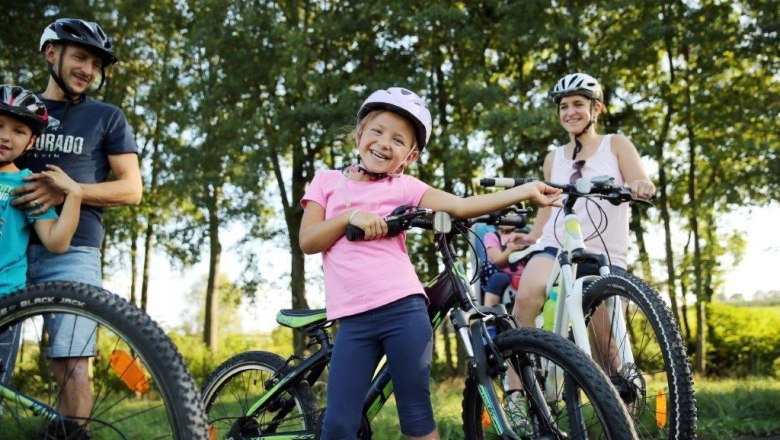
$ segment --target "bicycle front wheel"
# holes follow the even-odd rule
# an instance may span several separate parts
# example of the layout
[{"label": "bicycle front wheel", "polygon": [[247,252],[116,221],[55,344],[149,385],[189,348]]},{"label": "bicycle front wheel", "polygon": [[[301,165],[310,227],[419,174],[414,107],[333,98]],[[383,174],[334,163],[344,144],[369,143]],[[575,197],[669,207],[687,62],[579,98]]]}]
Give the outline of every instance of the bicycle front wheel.
[{"label": "bicycle front wheel", "polygon": [[[502,333],[495,339],[495,344],[506,360],[506,372],[494,367],[493,388],[500,400],[515,434],[524,439],[632,439],[636,436],[630,418],[617,393],[599,367],[571,342],[555,334],[534,328],[521,328]],[[479,383],[474,377],[468,376],[464,390],[463,415],[465,438],[471,440],[498,439],[503,437],[485,409],[479,391]],[[513,402],[514,408],[510,409],[508,373],[521,378],[524,399],[521,403]]]},{"label": "bicycle front wheel", "polygon": [[204,383],[202,395],[212,439],[243,439],[256,438],[264,434],[287,433],[298,433],[313,438],[318,410],[316,399],[308,383],[304,381],[289,385],[277,391],[274,397],[259,406],[255,405],[262,396],[278,384],[278,378],[274,376],[286,366],[284,359],[274,353],[253,351],[239,354],[229,359],[219,366]]},{"label": "bicycle front wheel", "polygon": [[[27,439],[129,439],[144,438],[167,439],[207,439],[207,429],[196,386],[180,354],[167,336],[148,315],[122,298],[99,287],[70,282],[54,282],[28,286],[0,299],[0,334],[12,328],[19,330],[18,349],[4,349],[1,355],[4,366],[10,358],[14,360],[15,366],[5,384],[0,386],[0,438]],[[97,324],[88,326],[87,336],[95,342],[94,349],[66,352],[67,360],[60,358],[54,361],[47,354],[51,334],[45,322],[53,317],[81,322],[91,320]],[[78,370],[87,367],[76,393],[72,393]],[[73,358],[81,359],[80,366],[73,366]]]},{"label": "bicycle front wheel", "polygon": [[[619,392],[634,420],[640,438],[694,439],[696,430],[696,411],[692,374],[685,347],[678,326],[660,295],[645,282],[631,275],[622,276],[613,274],[593,281],[583,293],[583,307],[594,360],[601,365]],[[620,355],[630,347],[634,362],[621,362]]]}]

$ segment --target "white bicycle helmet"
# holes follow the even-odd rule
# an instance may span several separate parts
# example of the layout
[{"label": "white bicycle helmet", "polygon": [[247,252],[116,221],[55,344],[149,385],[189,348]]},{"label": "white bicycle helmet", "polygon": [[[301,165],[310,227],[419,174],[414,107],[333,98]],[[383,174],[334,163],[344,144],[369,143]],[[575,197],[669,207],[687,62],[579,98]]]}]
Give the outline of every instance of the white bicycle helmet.
[{"label": "white bicycle helmet", "polygon": [[407,89],[399,87],[391,87],[387,89],[381,89],[374,92],[364,101],[359,110],[357,116],[358,125],[371,111],[378,110],[389,110],[398,113],[406,118],[412,123],[415,133],[417,144],[417,148],[421,152],[429,142],[432,129],[432,118],[430,112],[421,98],[413,92]]},{"label": "white bicycle helmet", "polygon": [[551,97],[557,105],[563,97],[574,95],[580,95],[603,102],[603,92],[601,87],[597,80],[588,74],[578,72],[566,75],[558,81],[551,93]]}]

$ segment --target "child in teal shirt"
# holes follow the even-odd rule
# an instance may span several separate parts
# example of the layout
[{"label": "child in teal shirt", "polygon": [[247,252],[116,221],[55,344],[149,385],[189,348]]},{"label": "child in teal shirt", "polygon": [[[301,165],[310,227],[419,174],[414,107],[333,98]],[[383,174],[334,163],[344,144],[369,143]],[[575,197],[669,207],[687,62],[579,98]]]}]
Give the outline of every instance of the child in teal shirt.
[{"label": "child in teal shirt", "polygon": [[[65,199],[59,219],[53,208],[34,216],[28,212],[40,206],[37,200],[22,209],[11,206],[11,190],[24,184],[23,178],[32,174],[29,170],[21,170],[12,162],[32,146],[47,124],[48,115],[44,104],[36,95],[20,87],[0,84],[0,296],[25,286],[27,266],[26,251],[31,231],[33,227],[46,248],[53,252],[64,252],[68,247],[78,224],[82,192],[80,185],[67,176],[60,168],[50,165],[39,175],[41,180],[63,192]],[[18,325],[0,330],[0,382],[5,383],[12,372],[20,335]]]}]

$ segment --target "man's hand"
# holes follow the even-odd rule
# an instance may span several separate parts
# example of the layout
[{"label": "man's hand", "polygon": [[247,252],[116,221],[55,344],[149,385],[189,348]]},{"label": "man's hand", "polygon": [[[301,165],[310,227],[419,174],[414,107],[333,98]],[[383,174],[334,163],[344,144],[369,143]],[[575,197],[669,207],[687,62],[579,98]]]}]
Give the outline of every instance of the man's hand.
[{"label": "man's hand", "polygon": [[22,209],[29,210],[29,214],[34,215],[38,215],[45,212],[50,208],[62,204],[65,199],[65,193],[54,184],[52,180],[45,175],[44,173],[34,173],[24,178],[28,183],[12,190],[11,195],[21,195],[12,201],[12,205]]}]

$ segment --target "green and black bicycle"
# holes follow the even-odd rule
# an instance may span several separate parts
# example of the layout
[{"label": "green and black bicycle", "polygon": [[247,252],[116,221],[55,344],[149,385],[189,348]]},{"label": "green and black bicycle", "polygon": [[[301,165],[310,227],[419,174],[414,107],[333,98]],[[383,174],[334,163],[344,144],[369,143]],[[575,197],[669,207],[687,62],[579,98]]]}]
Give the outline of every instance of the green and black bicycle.
[{"label": "green and black bicycle", "polygon": [[[448,316],[467,355],[467,374],[463,396],[463,419],[465,439],[599,439],[633,439],[636,435],[629,415],[609,380],[594,363],[571,342],[555,334],[532,328],[520,328],[515,318],[501,305],[491,308],[476,305],[467,279],[452,244],[454,237],[468,234],[470,221],[450,218],[446,213],[400,206],[386,219],[391,234],[398,234],[413,227],[434,230],[436,246],[445,269],[424,288],[430,300],[429,313],[432,326],[437,330]],[[316,439],[323,412],[311,388],[328,367],[332,345],[325,309],[315,310],[281,310],[277,316],[277,323],[303,333],[314,350],[309,356],[284,358],[272,352],[255,351],[239,354],[227,360],[205,381],[202,394],[212,439]],[[384,364],[378,370],[364,402],[362,423],[357,438],[372,438],[371,422],[392,394],[394,385]],[[526,422],[522,435],[517,434],[505,408],[508,393],[506,375],[511,368],[521,379],[527,406]],[[549,370],[548,365],[556,365],[563,373],[557,383],[539,375]],[[347,239],[360,239],[362,231],[356,228],[347,228]],[[497,328],[495,337],[488,336],[488,326]],[[545,393],[548,387],[555,387],[557,391]]]},{"label": "green and black bicycle", "polygon": [[[174,439],[181,440],[206,439],[208,433],[196,385],[180,354],[161,328],[147,315],[121,297],[95,286],[69,282],[52,282],[32,285],[0,298],[0,332],[15,327],[21,334],[21,348],[12,352],[16,362],[9,380],[0,386],[0,439],[50,439],[55,440],[112,439]],[[50,314],[67,315],[77,320],[87,319],[97,323],[94,329],[97,353],[91,362],[90,375],[94,403],[83,417],[68,417],[61,412],[62,390],[73,377],[72,367],[56,368],[46,354],[48,334],[43,318]],[[84,357],[86,353],[73,352],[71,357]],[[0,365],[7,365],[4,359],[0,359]]]}]

